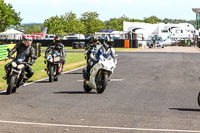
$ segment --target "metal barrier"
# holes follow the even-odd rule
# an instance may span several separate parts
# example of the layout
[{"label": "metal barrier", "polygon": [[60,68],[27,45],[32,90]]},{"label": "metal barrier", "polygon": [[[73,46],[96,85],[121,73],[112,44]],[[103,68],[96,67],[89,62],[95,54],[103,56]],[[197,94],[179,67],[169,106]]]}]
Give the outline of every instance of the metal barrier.
[{"label": "metal barrier", "polygon": [[[81,44],[81,46],[80,44],[81,48],[85,46],[83,44],[84,42],[86,47],[90,42],[90,40],[88,39],[71,39],[69,40],[61,40],[61,44],[62,43],[65,45],[63,46],[73,47],[73,43],[76,44],[74,43],[78,44],[77,43]],[[125,46],[125,39],[114,39],[114,47],[117,48],[124,48]],[[40,46],[46,47],[53,43],[53,40],[33,40],[33,44],[35,43],[39,43],[42,45]],[[138,40],[131,40],[129,39],[129,48],[137,48],[138,46]],[[7,43],[11,41],[11,42],[15,42],[17,43],[22,41],[18,40],[4,40],[0,39],[0,42]],[[102,43],[103,43],[103,40],[98,40]],[[126,44],[127,45],[128,47],[128,44]]]},{"label": "metal barrier", "polygon": [[6,45],[0,45],[0,60],[8,59],[7,58],[8,52],[7,53],[7,48],[13,49],[12,48],[16,45],[14,44],[10,44]]}]

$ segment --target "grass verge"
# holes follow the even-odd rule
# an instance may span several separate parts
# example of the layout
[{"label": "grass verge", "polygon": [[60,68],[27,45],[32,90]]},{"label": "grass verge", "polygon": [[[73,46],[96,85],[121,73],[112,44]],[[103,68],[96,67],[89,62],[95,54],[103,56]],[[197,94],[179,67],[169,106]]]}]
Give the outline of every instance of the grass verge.
[{"label": "grass verge", "polygon": [[[71,47],[65,47],[65,51],[86,51],[83,49],[74,49]],[[46,47],[41,47],[42,50],[46,50],[48,48]]]},{"label": "grass verge", "polygon": [[[72,70],[72,69],[86,65],[86,62],[84,58],[84,53],[67,53],[66,58],[66,62],[64,67],[64,71]],[[37,59],[35,63],[32,67],[33,71],[34,69],[34,74],[32,78],[30,78],[28,82],[36,81],[37,80],[48,77],[47,73],[44,70],[46,66],[44,63],[44,53],[42,53],[42,56]],[[6,81],[1,78],[2,77],[5,75],[4,67],[5,65],[6,64],[10,62],[10,60],[6,61],[0,61],[0,90],[5,90],[7,87]]]},{"label": "grass verge", "polygon": [[[132,52],[140,49],[142,48],[113,48],[118,52]],[[72,47],[65,47],[65,50],[68,51],[84,51],[84,49],[72,49]],[[46,47],[41,47],[42,50],[46,50],[48,48]]]}]

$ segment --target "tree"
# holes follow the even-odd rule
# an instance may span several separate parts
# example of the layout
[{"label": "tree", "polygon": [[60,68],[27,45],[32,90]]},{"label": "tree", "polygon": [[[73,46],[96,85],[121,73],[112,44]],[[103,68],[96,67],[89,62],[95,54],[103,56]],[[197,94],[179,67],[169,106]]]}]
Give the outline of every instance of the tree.
[{"label": "tree", "polygon": [[20,24],[22,20],[20,17],[20,13],[15,12],[14,8],[13,10],[12,8],[13,8],[11,4],[7,4],[3,2],[5,1],[1,0],[0,1],[0,32],[4,31],[7,28],[11,25],[14,25],[15,26]]},{"label": "tree", "polygon": [[54,34],[59,33],[63,33],[64,28],[63,25],[63,21],[64,21],[62,17],[60,18],[57,16],[53,16],[55,17],[52,17],[48,19],[45,20],[43,24],[43,27],[48,27],[48,32],[46,33],[50,33]]},{"label": "tree", "polygon": [[105,26],[104,22],[99,19],[98,18],[99,14],[95,12],[85,12],[84,14],[83,12],[81,19],[80,19],[83,24],[85,25],[86,29],[86,33],[89,34],[93,34],[98,31],[107,27]]},{"label": "tree", "polygon": [[76,18],[76,14],[71,12],[66,13],[64,16],[62,16],[64,19],[64,32],[70,34],[82,33],[86,33],[86,28],[84,24],[78,19]]},{"label": "tree", "polygon": [[175,24],[182,23],[189,23],[193,25],[194,27],[196,25],[196,21],[194,20],[188,20],[190,21],[179,19],[171,19],[165,18],[163,21],[162,19],[163,23],[171,23]]},{"label": "tree", "polygon": [[160,20],[162,19],[160,19],[155,16],[150,16],[152,17],[144,18],[144,22],[147,23],[155,24],[163,21]]},{"label": "tree", "polygon": [[24,24],[16,27],[17,29],[21,29],[25,31],[24,32],[28,33],[26,34],[36,33],[40,33],[42,30],[42,24],[36,24],[32,23],[34,24]]},{"label": "tree", "polygon": [[86,29],[84,24],[78,19],[76,18],[76,14],[75,14],[71,12],[67,12],[67,13],[64,14],[66,15],[61,15],[60,17],[58,16],[52,17],[48,19],[45,20],[43,24],[43,27],[48,27],[48,33],[59,34],[69,34],[82,33],[86,33]]},{"label": "tree", "polygon": [[112,18],[108,21],[105,22],[105,26],[106,25],[108,29],[114,29],[118,31],[122,31],[123,29],[123,22],[125,21],[129,21],[130,19],[124,15],[119,18]]}]

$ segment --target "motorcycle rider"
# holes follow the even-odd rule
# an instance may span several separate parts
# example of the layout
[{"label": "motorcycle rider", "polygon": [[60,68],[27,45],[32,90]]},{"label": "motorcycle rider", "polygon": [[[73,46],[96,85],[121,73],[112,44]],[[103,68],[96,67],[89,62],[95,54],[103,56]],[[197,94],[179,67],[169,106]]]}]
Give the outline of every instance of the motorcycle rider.
[{"label": "motorcycle rider", "polygon": [[93,37],[91,42],[93,43],[89,45],[90,46],[86,48],[86,58],[87,62],[86,71],[84,68],[83,73],[83,75],[85,79],[89,80],[90,72],[91,68],[97,63],[99,56],[98,58],[99,54],[98,56],[99,53],[106,54],[110,54],[114,59],[115,57],[115,52],[113,48],[112,47],[113,42],[111,41],[107,38],[106,37],[104,41],[102,45],[98,40],[98,38]]},{"label": "motorcycle rider", "polygon": [[104,41],[103,45],[105,50],[104,54],[108,54],[111,55],[114,60],[115,60],[116,55],[115,52],[114,48],[113,47],[114,43],[113,39],[112,39],[107,36],[106,36],[104,40]]},{"label": "motorcycle rider", "polygon": [[[22,36],[22,42],[16,44],[13,49],[9,52],[8,57],[9,58],[11,58],[14,53],[17,52],[17,57],[21,55],[25,56],[25,61],[28,65],[27,64],[25,70],[27,73],[25,78],[24,76],[23,82],[25,82],[21,84],[23,84],[29,79],[33,76],[34,72],[31,68],[30,66],[31,66],[35,63],[35,59],[37,59],[36,55],[35,54],[35,49],[31,46],[32,42],[32,38],[31,35],[25,34],[23,35]],[[8,77],[9,72],[10,74],[11,66],[11,62],[5,65],[5,67],[6,75],[2,78],[6,80]],[[30,63],[29,61],[30,59]]]},{"label": "motorcycle rider", "polygon": [[[52,44],[50,44],[50,46],[46,49],[45,53],[44,62],[46,65],[46,60],[49,52],[52,51],[56,51],[60,53],[61,57],[61,62],[63,65],[62,66],[61,73],[63,71],[63,67],[65,63],[65,57],[66,55],[64,50],[64,46],[61,42],[61,37],[59,36],[55,36]],[[48,64],[47,65],[48,67]]]},{"label": "motorcycle rider", "polygon": [[87,64],[86,69],[87,70],[83,69],[83,77],[88,80],[89,78],[89,74],[91,69],[96,62],[96,56],[98,55],[96,55],[100,47],[99,46],[101,45],[97,38],[93,36],[92,36],[90,41],[91,45],[90,43],[88,47],[87,46],[85,50],[86,58],[85,56]]}]

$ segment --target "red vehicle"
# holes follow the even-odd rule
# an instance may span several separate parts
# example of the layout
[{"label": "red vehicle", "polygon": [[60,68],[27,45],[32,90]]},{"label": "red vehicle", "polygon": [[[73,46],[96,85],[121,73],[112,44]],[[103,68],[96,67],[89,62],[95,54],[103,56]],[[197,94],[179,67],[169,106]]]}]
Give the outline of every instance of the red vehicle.
[{"label": "red vehicle", "polygon": [[46,34],[42,33],[32,33],[32,36],[33,40],[37,40],[46,39]]}]

